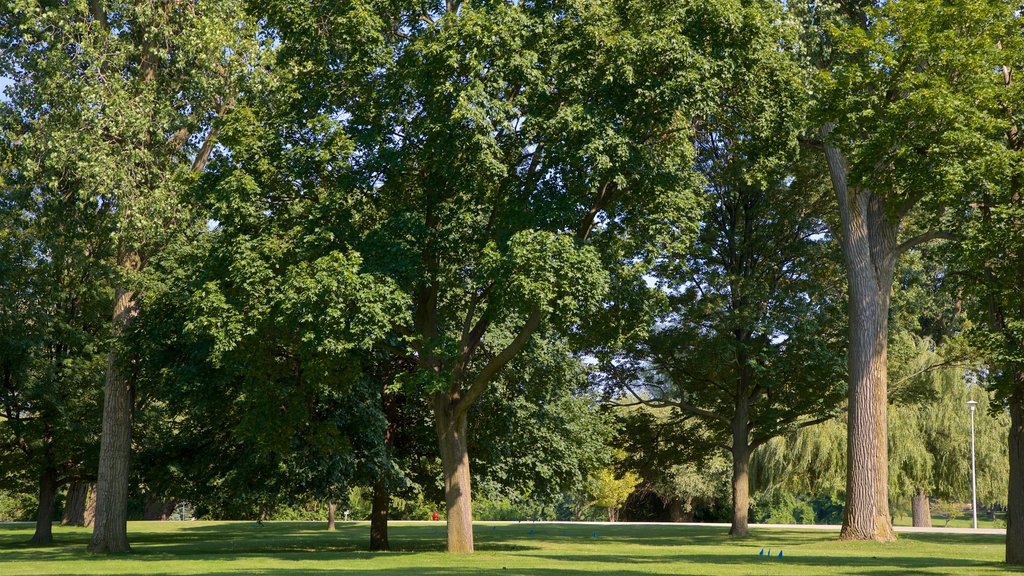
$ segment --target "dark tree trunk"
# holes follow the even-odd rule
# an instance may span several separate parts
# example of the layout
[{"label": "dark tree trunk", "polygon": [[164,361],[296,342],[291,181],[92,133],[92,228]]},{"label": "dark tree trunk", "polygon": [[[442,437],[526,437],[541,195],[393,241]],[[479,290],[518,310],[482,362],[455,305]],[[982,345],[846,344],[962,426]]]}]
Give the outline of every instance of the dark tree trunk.
[{"label": "dark tree trunk", "polygon": [[336,531],[336,505],[333,501],[328,504],[328,518],[327,531]]},{"label": "dark tree trunk", "polygon": [[390,496],[385,484],[382,480],[378,480],[373,487],[370,534],[370,551],[385,551],[389,550],[388,532],[388,521],[390,505]]},{"label": "dark tree trunk", "polygon": [[85,526],[85,510],[89,493],[89,484],[84,481],[78,480],[73,482],[69,485],[65,499],[65,504],[62,516],[61,525]]},{"label": "dark tree trunk", "polygon": [[96,496],[96,485],[91,483],[87,487],[88,496],[87,497],[83,517],[83,526],[88,527],[93,527],[95,522]]},{"label": "dark tree trunk", "polygon": [[[104,402],[96,500],[95,524],[89,550],[95,553],[130,552],[127,534],[128,479],[131,449],[132,415],[132,389],[130,372],[115,343],[108,357],[106,380],[104,388]],[[118,338],[138,312],[138,303],[133,292],[118,288],[116,297],[113,316],[114,336]]]},{"label": "dark tree trunk", "polygon": [[36,520],[36,529],[30,543],[37,545],[49,545],[53,542],[52,531],[53,516],[57,487],[57,471],[52,468],[48,468],[40,475],[39,488],[39,499]]},{"label": "dark tree trunk", "polygon": [[177,503],[175,500],[166,500],[155,496],[151,494],[147,494],[147,501],[143,513],[143,519],[149,521],[165,521],[169,519],[174,511]]},{"label": "dark tree trunk", "polygon": [[[898,251],[896,241],[899,222],[891,219],[881,198],[870,190],[848,188],[849,166],[843,153],[826,143],[825,150],[833,185],[838,201],[842,232],[841,237],[849,290],[850,347],[848,353],[849,381],[847,487],[841,539],[891,541],[895,538],[889,513],[888,494],[887,394],[887,348],[889,301]],[[827,142],[831,131],[831,125],[822,129],[822,140]]]},{"label": "dark tree trunk", "polygon": [[467,423],[466,412],[457,412],[450,396],[445,393],[439,393],[434,395],[434,407],[435,421],[442,461],[446,500],[447,522],[447,548],[449,553],[472,553],[474,549],[471,502],[471,487],[467,441]]},{"label": "dark tree trunk", "polygon": [[918,488],[912,499],[912,515],[913,527],[932,527],[929,498],[928,495],[923,488]]},{"label": "dark tree trunk", "polygon": [[1018,374],[1017,388],[1010,398],[1009,406],[1010,416],[1010,427],[1008,436],[1009,458],[1009,472],[1005,560],[1007,564],[1024,565],[1024,386],[1024,374]]}]

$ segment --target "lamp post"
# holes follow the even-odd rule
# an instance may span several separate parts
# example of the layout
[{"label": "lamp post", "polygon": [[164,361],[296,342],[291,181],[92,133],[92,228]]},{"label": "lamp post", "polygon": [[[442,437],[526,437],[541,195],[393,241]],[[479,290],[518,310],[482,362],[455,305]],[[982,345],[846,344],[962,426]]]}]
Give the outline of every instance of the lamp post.
[{"label": "lamp post", "polygon": [[971,467],[972,489],[972,502],[973,528],[977,530],[977,511],[976,488],[975,448],[974,415],[977,402],[972,399],[966,403],[969,407],[971,416]]}]

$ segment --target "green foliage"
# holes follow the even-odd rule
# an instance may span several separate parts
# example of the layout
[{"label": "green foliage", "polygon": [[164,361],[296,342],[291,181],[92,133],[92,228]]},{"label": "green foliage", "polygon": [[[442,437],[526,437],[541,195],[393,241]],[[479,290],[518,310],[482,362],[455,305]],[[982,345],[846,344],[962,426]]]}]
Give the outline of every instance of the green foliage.
[{"label": "green foliage", "polygon": [[0,522],[14,522],[34,520],[34,517],[38,508],[38,503],[36,498],[28,494],[7,490],[0,490]]},{"label": "green foliage", "polygon": [[812,506],[808,501],[795,497],[792,493],[785,491],[769,491],[761,494],[754,499],[751,509],[751,515],[754,521],[758,523],[783,524],[816,524],[816,514]]}]

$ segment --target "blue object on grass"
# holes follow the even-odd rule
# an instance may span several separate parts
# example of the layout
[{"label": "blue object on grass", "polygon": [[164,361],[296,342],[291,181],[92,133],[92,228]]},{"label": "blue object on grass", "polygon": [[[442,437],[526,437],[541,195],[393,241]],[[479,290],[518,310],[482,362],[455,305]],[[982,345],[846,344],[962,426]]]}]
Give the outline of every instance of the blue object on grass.
[{"label": "blue object on grass", "polygon": [[759,556],[764,556],[765,552],[764,548],[762,548],[759,553]]},{"label": "blue object on grass", "polygon": [[783,557],[783,553],[781,549],[778,554],[778,558],[782,558]]}]

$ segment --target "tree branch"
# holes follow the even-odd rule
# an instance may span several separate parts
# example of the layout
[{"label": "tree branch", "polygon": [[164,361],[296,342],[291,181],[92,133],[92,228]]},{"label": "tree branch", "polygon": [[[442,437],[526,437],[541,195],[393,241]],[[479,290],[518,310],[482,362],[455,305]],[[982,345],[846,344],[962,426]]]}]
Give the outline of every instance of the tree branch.
[{"label": "tree branch", "polygon": [[[511,361],[528,343],[530,339],[540,326],[542,314],[538,308],[534,308],[523,327],[512,342],[507,346],[496,356],[487,363],[477,376],[467,392],[457,403],[455,410],[456,416],[466,412],[481,395],[489,384],[501,369]],[[458,380],[453,384],[458,387]]]},{"label": "tree branch", "polygon": [[896,247],[896,255],[898,256],[915,247],[924,243],[937,239],[953,240],[957,238],[951,232],[936,230],[930,230],[908,239],[900,244]]}]

